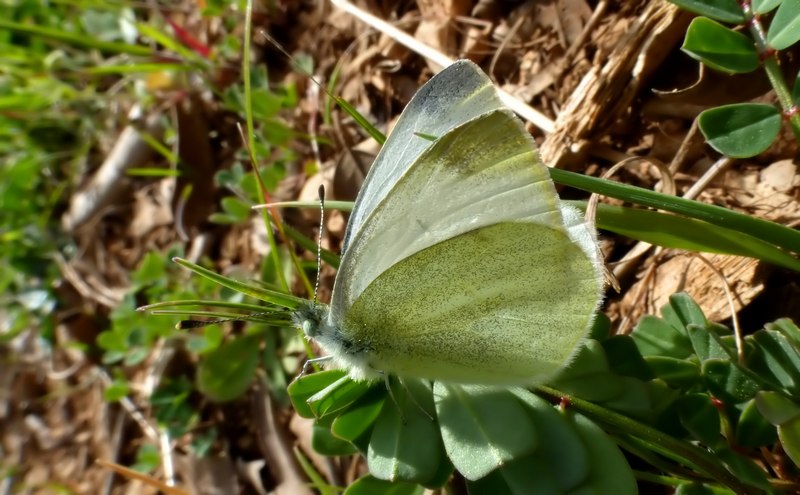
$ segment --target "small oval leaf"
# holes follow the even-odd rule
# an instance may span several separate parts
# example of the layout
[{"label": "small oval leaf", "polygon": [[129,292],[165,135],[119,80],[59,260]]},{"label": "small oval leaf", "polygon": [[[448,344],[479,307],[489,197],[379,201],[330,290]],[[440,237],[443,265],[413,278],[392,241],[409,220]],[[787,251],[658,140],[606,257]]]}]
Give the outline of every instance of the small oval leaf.
[{"label": "small oval leaf", "polygon": [[759,15],[767,13],[774,9],[779,5],[780,5],[782,0],[753,0],[752,5],[753,13]]},{"label": "small oval leaf", "polygon": [[371,435],[368,448],[367,459],[370,474],[379,479],[390,481],[401,481],[418,483],[424,485],[437,478],[439,467],[445,461],[445,454],[437,426],[423,407],[432,408],[431,388],[422,389],[416,386],[414,390],[393,384],[392,390],[397,402],[390,400],[385,401]]},{"label": "small oval leaf", "polygon": [[344,377],[347,373],[342,370],[335,369],[333,370],[327,370],[307,375],[300,376],[290,383],[287,390],[295,410],[301,417],[308,418],[315,418],[315,415],[308,403],[308,399],[327,387]]},{"label": "small oval leaf", "polygon": [[770,46],[777,50],[783,50],[796,43],[800,38],[800,0],[783,0],[775,14],[769,27],[767,34],[767,40]]},{"label": "small oval leaf", "polygon": [[773,425],[778,426],[800,418],[800,407],[792,401],[777,392],[763,391],[758,392],[755,398],[756,405],[760,413]]},{"label": "small oval leaf", "polygon": [[698,440],[707,446],[715,446],[722,438],[720,433],[721,427],[721,423],[718,411],[708,395],[700,393],[684,394],[679,398],[677,402],[679,417],[684,427]]},{"label": "small oval leaf", "polygon": [[792,460],[796,466],[800,466],[800,418],[796,418],[778,426],[778,434],[782,447]]},{"label": "small oval leaf", "polygon": [[718,70],[730,73],[748,73],[759,67],[759,58],[753,40],[741,33],[732,30],[708,18],[698,17],[692,21],[688,28],[682,49],[685,53],[709,67]]},{"label": "small oval leaf", "polygon": [[538,434],[529,414],[521,402],[506,389],[493,387],[460,385],[435,382],[434,391],[437,412],[441,427],[441,434],[448,456],[455,467],[467,480],[477,480],[512,460],[532,453],[538,445]]},{"label": "small oval leaf", "polygon": [[744,22],[744,17],[741,8],[736,0],[671,0],[672,3],[686,10],[715,19],[722,22],[737,24]]},{"label": "small oval leaf", "polygon": [[781,126],[781,114],[774,106],[762,104],[732,104],[703,111],[698,118],[699,127],[710,145],[716,150],[723,154],[736,158],[745,158],[754,156],[767,149],[779,133]]},{"label": "small oval leaf", "polygon": [[777,432],[773,425],[770,424],[758,409],[755,398],[745,404],[736,426],[735,437],[736,444],[744,447],[755,448],[770,445],[777,440]]}]

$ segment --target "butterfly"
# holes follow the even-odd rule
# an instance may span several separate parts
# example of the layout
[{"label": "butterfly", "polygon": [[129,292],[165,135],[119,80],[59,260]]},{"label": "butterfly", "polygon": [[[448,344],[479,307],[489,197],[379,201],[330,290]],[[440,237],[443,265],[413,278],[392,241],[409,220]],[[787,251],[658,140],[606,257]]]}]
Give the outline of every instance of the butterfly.
[{"label": "butterfly", "polygon": [[295,311],[292,320],[354,380],[380,379],[390,375],[466,384],[532,384],[542,382],[566,364],[589,329],[602,301],[604,272],[595,232],[576,209],[561,203],[547,170],[538,157],[535,144],[521,121],[501,103],[489,78],[474,63],[463,60],[450,65],[423,85],[406,107],[371,168],[355,203],[344,238],[341,264],[335,280],[330,305],[308,301]]}]

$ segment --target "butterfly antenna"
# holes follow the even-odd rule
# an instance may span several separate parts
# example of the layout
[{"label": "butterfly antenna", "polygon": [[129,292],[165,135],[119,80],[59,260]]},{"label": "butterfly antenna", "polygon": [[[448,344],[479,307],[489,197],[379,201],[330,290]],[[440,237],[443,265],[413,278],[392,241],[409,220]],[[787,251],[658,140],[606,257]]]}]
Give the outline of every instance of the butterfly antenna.
[{"label": "butterfly antenna", "polygon": [[324,185],[320,185],[318,191],[320,203],[320,219],[317,252],[317,271],[313,299],[315,305],[317,302],[318,292],[320,284],[321,265],[322,259],[321,261],[322,240],[324,232],[324,212],[325,192]]}]

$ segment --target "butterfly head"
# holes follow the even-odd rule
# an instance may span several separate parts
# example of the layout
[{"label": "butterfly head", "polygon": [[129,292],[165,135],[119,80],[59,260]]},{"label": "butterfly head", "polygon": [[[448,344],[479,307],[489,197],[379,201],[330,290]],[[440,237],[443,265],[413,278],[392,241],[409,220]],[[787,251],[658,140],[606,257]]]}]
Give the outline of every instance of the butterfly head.
[{"label": "butterfly head", "polygon": [[296,326],[302,329],[306,337],[311,338],[315,338],[322,334],[326,326],[326,321],[329,311],[327,306],[323,304],[310,302],[297,309],[292,314],[292,319]]}]

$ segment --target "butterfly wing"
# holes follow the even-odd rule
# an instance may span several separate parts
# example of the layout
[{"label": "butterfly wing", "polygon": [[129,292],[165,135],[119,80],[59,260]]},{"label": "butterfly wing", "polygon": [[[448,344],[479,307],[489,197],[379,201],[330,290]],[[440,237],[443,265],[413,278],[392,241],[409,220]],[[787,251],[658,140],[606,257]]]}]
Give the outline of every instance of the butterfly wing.
[{"label": "butterfly wing", "polygon": [[[583,224],[565,226],[560,203],[549,174],[537,157],[533,140],[516,117],[507,110],[493,110],[456,127],[425,150],[393,185],[354,234],[336,279],[330,317],[344,339],[371,350],[370,367],[390,373],[461,382],[520,383],[548,374],[560,367],[586,332],[600,300],[602,273],[592,234]],[[575,240],[588,235],[591,245]]]},{"label": "butterfly wing", "polygon": [[420,133],[432,136],[442,136],[457,126],[480,115],[503,107],[490,80],[473,62],[461,60],[449,66],[429,80],[415,95],[403,111],[389,138],[381,149],[364,182],[349,220],[342,251],[346,253],[353,235],[358,232],[368,216],[393,187],[395,183],[412,165],[420,154],[431,145],[430,141],[414,134]]},{"label": "butterfly wing", "polygon": [[568,361],[577,344],[586,334],[600,298],[593,262],[562,231],[527,222],[506,222],[481,228],[440,243],[401,261],[379,276],[364,292],[348,312],[342,325],[343,333],[364,344],[371,351],[365,365],[380,372],[449,382],[503,384],[529,384],[544,381]]}]

